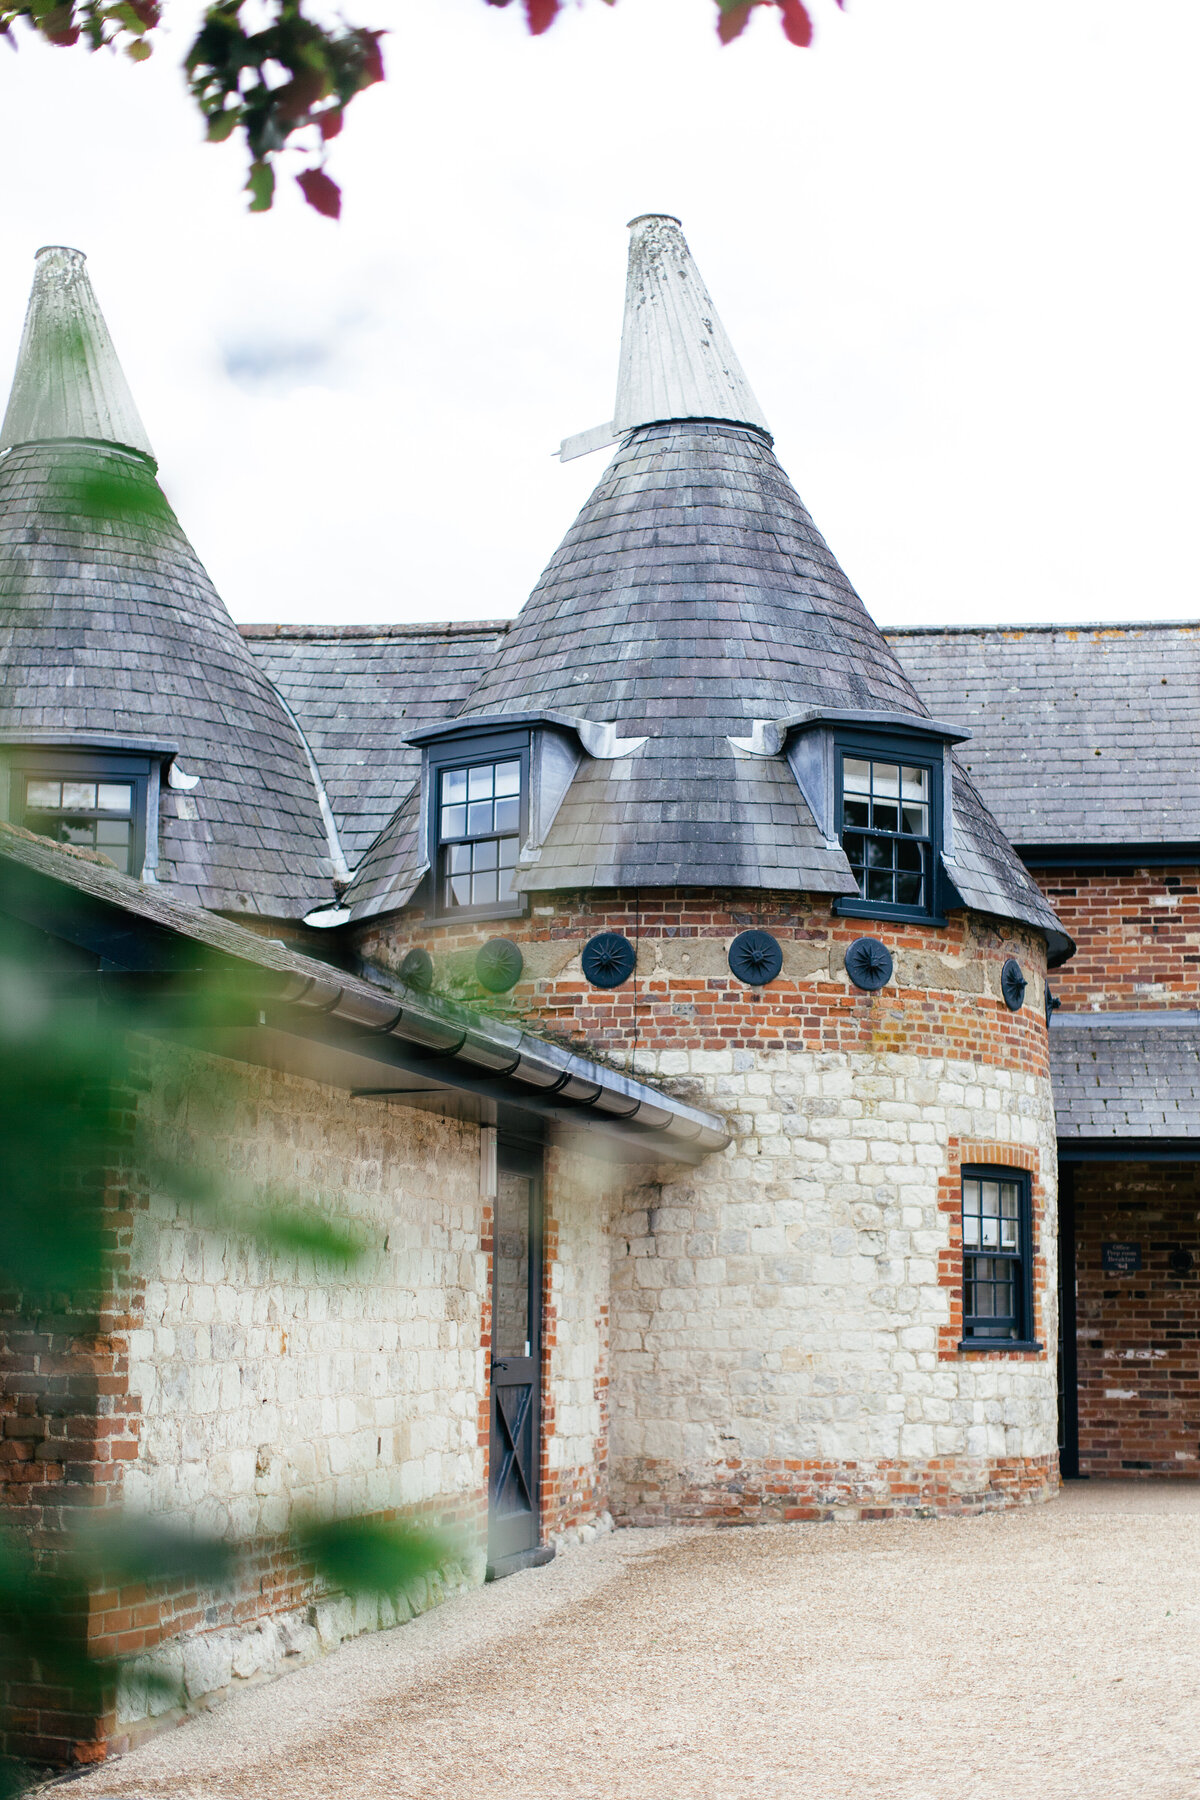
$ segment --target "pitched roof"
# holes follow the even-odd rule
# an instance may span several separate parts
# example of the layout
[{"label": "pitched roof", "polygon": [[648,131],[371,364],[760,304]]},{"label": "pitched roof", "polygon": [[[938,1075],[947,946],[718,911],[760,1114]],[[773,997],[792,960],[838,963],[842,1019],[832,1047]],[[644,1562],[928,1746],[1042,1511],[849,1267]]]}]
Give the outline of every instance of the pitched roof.
[{"label": "pitched roof", "polygon": [[1200,1138],[1200,1014],[1147,1013],[1140,1016],[1056,1013],[1049,1038],[1058,1135],[1062,1140]]},{"label": "pitched roof", "polygon": [[167,978],[151,984],[151,997],[170,1002],[172,974],[181,974],[184,1012],[168,1015],[172,1031],[188,1027],[187,1005],[197,999],[195,974],[237,970],[235,997],[246,1002],[250,1019],[261,1003],[270,1010],[248,1029],[193,1016],[191,1028],[216,1053],[288,1069],[338,1088],[388,1094],[441,1111],[448,1095],[481,1097],[503,1121],[516,1111],[518,1127],[549,1121],[615,1138],[629,1157],[692,1160],[729,1144],[729,1131],[723,1119],[513,1026],[404,987],[377,986],[118,873],[93,853],[75,851],[0,822],[0,911],[100,955],[121,970]]},{"label": "pitched roof", "polygon": [[348,862],[353,867],[389,821],[419,776],[421,756],[406,740],[412,730],[455,713],[480,676],[509,624],[508,620],[350,627],[243,625],[239,628],[258,666],[268,675],[295,715],[318,763]]},{"label": "pitched roof", "polygon": [[887,636],[922,698],[934,712],[959,719],[974,735],[961,754],[1001,827],[1017,845],[1180,843],[1200,841],[1200,623],[1011,627],[965,627],[887,631]]},{"label": "pitched roof", "polygon": [[[0,742],[85,742],[108,748],[149,739],[177,746],[180,767],[199,781],[189,792],[161,792],[159,877],[193,902],[231,912],[295,918],[333,895],[333,867],[313,771],[300,734],[268,680],[254,662],[159,488],[148,456],[109,441],[43,437],[34,389],[44,347],[48,381],[58,381],[67,366],[57,352],[77,303],[78,334],[99,343],[89,287],[74,276],[58,295],[53,312],[32,308],[10,420],[36,434],[0,453]],[[61,394],[54,402],[53,421],[129,435],[129,415],[117,403],[111,343],[105,353],[110,411]],[[34,300],[46,285],[39,266]]]}]

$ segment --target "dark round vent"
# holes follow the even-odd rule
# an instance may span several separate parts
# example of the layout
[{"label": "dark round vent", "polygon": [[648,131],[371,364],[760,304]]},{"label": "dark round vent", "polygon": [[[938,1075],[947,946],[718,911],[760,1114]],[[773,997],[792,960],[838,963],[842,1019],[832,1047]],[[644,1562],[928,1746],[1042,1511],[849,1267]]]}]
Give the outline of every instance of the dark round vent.
[{"label": "dark round vent", "polygon": [[593,936],[584,947],[582,954],[582,965],[585,976],[592,985],[607,989],[616,988],[625,982],[633,972],[636,962],[636,952],[631,942],[620,933],[605,932]]},{"label": "dark round vent", "polygon": [[521,976],[524,964],[521,950],[510,938],[497,937],[488,941],[478,950],[475,960],[475,972],[480,985],[490,992],[501,993],[511,988]]},{"label": "dark round vent", "polygon": [[782,967],[782,949],[775,937],[765,931],[749,930],[738,935],[730,946],[728,954],[729,966],[735,976],[744,983],[755,986],[767,984],[778,976]]},{"label": "dark round vent", "polygon": [[434,968],[432,958],[427,950],[415,948],[407,953],[400,966],[400,978],[410,986],[422,992],[428,992],[433,984]]},{"label": "dark round vent", "polygon": [[893,958],[887,947],[877,939],[865,937],[857,940],[846,950],[844,959],[847,972],[854,985],[866,991],[876,991],[883,987],[890,978],[893,970]]},{"label": "dark round vent", "polygon": [[1022,1009],[1028,984],[1020,965],[1014,958],[1008,958],[1004,963],[1001,974],[1001,989],[1006,1006],[1014,1013]]},{"label": "dark round vent", "polygon": [[1184,1278],[1191,1274],[1194,1266],[1194,1260],[1190,1251],[1183,1247],[1176,1247],[1171,1250],[1168,1257],[1168,1264],[1172,1274],[1179,1278]]}]

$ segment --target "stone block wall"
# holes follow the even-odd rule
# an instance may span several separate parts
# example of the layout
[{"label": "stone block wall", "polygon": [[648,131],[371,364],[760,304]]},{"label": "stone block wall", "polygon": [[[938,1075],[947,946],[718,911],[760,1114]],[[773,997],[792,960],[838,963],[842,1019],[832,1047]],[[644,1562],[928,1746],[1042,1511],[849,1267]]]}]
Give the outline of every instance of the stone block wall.
[{"label": "stone block wall", "polygon": [[[1195,1165],[1088,1163],[1075,1169],[1077,1340],[1080,1473],[1089,1477],[1200,1476],[1200,1174]],[[1104,1269],[1104,1243],[1136,1244],[1142,1267],[1126,1274]],[[1183,1251],[1191,1267],[1173,1268],[1170,1259]]]},{"label": "stone block wall", "polygon": [[1039,884],[1077,945],[1076,955],[1050,978],[1065,1011],[1118,1011],[1157,1008],[1193,1009],[1200,1005],[1200,868],[1162,869],[1046,871],[1038,874]]},{"label": "stone block wall", "polygon": [[[258,1545],[255,1576],[241,1592],[178,1595],[173,1604],[131,1612],[119,1593],[93,1605],[92,1640],[101,1651],[142,1652],[144,1666],[183,1676],[192,1703],[244,1676],[268,1674],[429,1601],[435,1591],[357,1603],[325,1593],[287,1548],[282,1534],[294,1511],[333,1515],[414,1513],[450,1533],[465,1558],[437,1580],[480,1579],[487,1470],[477,1431],[481,1320],[486,1279],[477,1128],[382,1100],[358,1099],[285,1074],[155,1046],[138,1106],[135,1168],[201,1166],[223,1194],[231,1228],[214,1228],[203,1212],[149,1176],[135,1205],[128,1349],[129,1387],[141,1406],[137,1454],[124,1471],[125,1510]],[[236,1230],[238,1214],[273,1202],[343,1224],[364,1247],[346,1268],[264,1246]],[[119,1745],[154,1715],[157,1706],[134,1672],[123,1687],[111,1739]]]}]

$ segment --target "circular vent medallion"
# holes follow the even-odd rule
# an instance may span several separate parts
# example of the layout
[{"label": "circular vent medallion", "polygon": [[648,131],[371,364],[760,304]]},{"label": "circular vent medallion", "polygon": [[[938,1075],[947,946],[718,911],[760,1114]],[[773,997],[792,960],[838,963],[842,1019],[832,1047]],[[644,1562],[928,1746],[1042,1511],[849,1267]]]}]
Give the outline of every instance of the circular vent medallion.
[{"label": "circular vent medallion", "polygon": [[429,952],[421,948],[414,948],[408,952],[401,963],[399,973],[402,980],[415,989],[422,992],[427,992],[432,988],[434,973],[433,962]]},{"label": "circular vent medallion", "polygon": [[582,952],[582,964],[584,975],[592,985],[605,989],[615,988],[623,984],[633,972],[636,962],[636,952],[631,942],[621,934],[613,932],[602,932],[589,939]]},{"label": "circular vent medallion", "polygon": [[491,993],[502,993],[513,987],[520,977],[524,967],[522,951],[511,939],[499,937],[490,940],[480,947],[475,958],[475,972],[480,985]]},{"label": "circular vent medallion", "polygon": [[845,966],[850,979],[860,989],[871,992],[881,989],[891,977],[893,970],[893,958],[887,947],[879,940],[869,937],[862,937],[851,944],[844,954]]},{"label": "circular vent medallion", "polygon": [[731,971],[740,981],[753,986],[765,985],[778,977],[782,967],[782,949],[776,938],[769,933],[759,930],[747,930],[738,935],[731,944],[728,953],[728,960]]},{"label": "circular vent medallion", "polygon": [[1004,963],[1001,974],[1001,990],[1006,1006],[1014,1013],[1020,1011],[1023,1005],[1028,983],[1019,963],[1013,958],[1008,958]]}]

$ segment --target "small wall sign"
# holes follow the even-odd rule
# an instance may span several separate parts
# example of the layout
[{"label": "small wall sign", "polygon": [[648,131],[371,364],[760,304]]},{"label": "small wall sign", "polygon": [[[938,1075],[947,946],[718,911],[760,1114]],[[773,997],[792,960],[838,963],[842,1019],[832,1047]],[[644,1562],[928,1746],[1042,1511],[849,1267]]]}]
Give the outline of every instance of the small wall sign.
[{"label": "small wall sign", "polygon": [[1123,1274],[1138,1272],[1142,1270],[1142,1255],[1140,1243],[1122,1242],[1107,1242],[1102,1245],[1102,1265],[1104,1273]]}]

